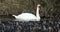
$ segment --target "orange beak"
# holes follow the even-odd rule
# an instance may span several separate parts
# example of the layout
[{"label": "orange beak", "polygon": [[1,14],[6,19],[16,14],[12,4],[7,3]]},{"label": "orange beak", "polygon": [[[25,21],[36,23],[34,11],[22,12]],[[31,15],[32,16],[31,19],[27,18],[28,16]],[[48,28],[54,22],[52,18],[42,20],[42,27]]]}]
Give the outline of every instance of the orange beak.
[{"label": "orange beak", "polygon": [[41,6],[39,6],[39,10],[41,10]]}]

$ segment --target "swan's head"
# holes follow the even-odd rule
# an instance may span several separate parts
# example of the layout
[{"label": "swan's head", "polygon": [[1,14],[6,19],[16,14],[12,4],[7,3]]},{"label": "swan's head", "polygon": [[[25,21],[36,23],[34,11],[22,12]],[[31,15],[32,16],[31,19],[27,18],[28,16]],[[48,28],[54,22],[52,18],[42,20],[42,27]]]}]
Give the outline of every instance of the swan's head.
[{"label": "swan's head", "polygon": [[41,10],[41,6],[42,5],[38,4],[37,7],[40,11]]},{"label": "swan's head", "polygon": [[39,3],[37,6],[41,6]]}]

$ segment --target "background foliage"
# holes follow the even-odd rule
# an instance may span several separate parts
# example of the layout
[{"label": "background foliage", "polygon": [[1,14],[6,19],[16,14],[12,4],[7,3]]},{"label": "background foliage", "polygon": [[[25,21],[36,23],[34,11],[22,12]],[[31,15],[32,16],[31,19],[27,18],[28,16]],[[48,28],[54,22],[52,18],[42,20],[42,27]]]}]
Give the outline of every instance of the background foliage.
[{"label": "background foliage", "polygon": [[41,4],[42,6],[41,16],[42,15],[50,15],[57,14],[55,15],[60,14],[60,0],[0,0],[0,15],[4,15],[15,14],[17,15],[23,12],[29,12],[35,14],[36,6],[37,4]]}]

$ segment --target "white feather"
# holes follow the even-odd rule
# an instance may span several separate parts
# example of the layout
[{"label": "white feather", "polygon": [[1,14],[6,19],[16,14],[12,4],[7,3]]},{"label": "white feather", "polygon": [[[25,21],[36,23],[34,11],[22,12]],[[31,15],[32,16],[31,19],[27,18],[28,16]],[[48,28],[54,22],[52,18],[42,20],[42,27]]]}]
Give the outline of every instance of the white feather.
[{"label": "white feather", "polygon": [[30,13],[23,13],[17,16],[16,15],[12,15],[15,17],[17,21],[40,21],[39,10],[38,6],[39,6],[41,5],[37,5],[36,17],[34,14]]}]

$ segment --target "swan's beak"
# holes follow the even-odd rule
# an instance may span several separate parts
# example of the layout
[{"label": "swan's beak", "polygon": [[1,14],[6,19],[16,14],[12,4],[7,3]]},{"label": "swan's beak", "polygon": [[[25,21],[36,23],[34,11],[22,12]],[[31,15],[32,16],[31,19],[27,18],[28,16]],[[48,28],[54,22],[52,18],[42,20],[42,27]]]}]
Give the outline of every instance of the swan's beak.
[{"label": "swan's beak", "polygon": [[39,6],[39,10],[41,10],[41,6]]}]

